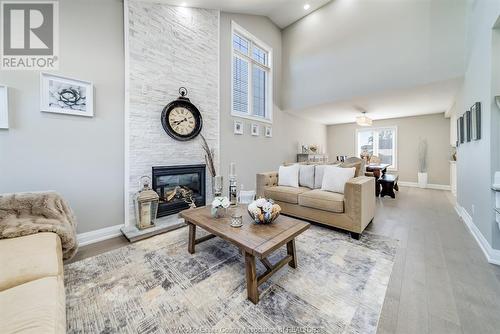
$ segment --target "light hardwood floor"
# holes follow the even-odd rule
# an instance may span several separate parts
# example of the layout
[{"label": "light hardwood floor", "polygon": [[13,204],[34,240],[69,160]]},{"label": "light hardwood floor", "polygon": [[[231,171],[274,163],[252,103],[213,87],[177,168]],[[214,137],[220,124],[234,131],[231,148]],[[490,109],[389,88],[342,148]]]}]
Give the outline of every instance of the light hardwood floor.
[{"label": "light hardwood floor", "polygon": [[378,333],[500,333],[500,267],[488,263],[476,242],[456,213],[450,192],[412,188],[402,188],[397,199],[393,201],[386,199],[379,200],[375,222],[368,228],[372,232],[389,236],[400,240],[399,247],[380,319]]},{"label": "light hardwood floor", "polygon": [[[488,263],[477,244],[455,212],[452,197],[450,192],[402,187],[395,200],[389,198],[377,199],[377,210],[374,222],[367,229],[372,232],[392,237],[399,240],[399,245],[379,324],[378,333],[440,333],[471,333],[475,334],[492,333],[500,333],[500,267]],[[72,261],[76,261],[129,244],[124,237],[120,237],[83,247]]]}]

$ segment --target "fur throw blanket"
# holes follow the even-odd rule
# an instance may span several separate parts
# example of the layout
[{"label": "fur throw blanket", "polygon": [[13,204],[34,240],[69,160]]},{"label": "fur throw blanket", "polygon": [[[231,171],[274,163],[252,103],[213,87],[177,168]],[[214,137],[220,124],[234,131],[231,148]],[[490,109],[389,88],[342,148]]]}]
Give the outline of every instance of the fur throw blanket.
[{"label": "fur throw blanket", "polygon": [[60,237],[62,246],[63,258],[68,259],[74,256],[78,248],[76,234],[76,219],[71,209],[64,199],[58,194],[54,192],[42,192],[38,193],[29,193],[7,194],[0,195],[0,239],[7,238],[11,238],[33,234],[41,232],[54,232]]}]

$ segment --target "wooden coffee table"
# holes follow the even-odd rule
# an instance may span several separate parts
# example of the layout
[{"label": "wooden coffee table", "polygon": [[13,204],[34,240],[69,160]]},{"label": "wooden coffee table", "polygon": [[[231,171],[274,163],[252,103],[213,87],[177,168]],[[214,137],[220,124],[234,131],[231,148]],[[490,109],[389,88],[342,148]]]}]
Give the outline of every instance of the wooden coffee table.
[{"label": "wooden coffee table", "polygon": [[[295,237],[309,228],[310,224],[297,219],[281,215],[271,224],[265,225],[259,225],[254,223],[246,211],[246,206],[241,205],[235,208],[228,209],[227,217],[216,219],[211,217],[209,206],[181,211],[180,216],[184,218],[189,228],[189,235],[188,250],[192,255],[195,251],[195,245],[217,236],[235,245],[243,252],[245,257],[247,289],[248,299],[257,305],[259,299],[258,287],[266,281],[275,273],[286,264],[293,268],[297,267],[297,260],[295,244]],[[267,258],[270,254],[286,244],[288,255],[273,265]],[[230,226],[230,210],[239,210],[243,216],[243,227],[235,228]],[[266,268],[265,272],[258,276],[256,269],[256,257],[260,260]],[[199,227],[211,233],[211,234],[196,239],[196,227]]]}]

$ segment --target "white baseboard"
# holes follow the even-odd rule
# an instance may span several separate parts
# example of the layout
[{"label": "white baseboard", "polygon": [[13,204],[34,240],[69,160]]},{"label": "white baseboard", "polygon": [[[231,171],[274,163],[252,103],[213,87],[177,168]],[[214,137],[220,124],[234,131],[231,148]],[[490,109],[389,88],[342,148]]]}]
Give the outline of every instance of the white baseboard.
[{"label": "white baseboard", "polygon": [[[432,184],[427,184],[427,189],[443,190],[447,191],[451,191],[451,187],[450,185]],[[417,182],[398,181],[398,185],[406,187],[414,187],[419,188],[419,186]]]},{"label": "white baseboard", "polygon": [[500,250],[494,249],[491,246],[474,223],[472,218],[466,210],[457,203],[455,209],[458,214],[473,236],[483,252],[488,262],[492,264],[500,265]]},{"label": "white baseboard", "polygon": [[116,237],[122,234],[120,228],[124,225],[116,225],[96,230],[83,233],[77,234],[77,238],[79,246],[83,246],[106,240],[111,238]]}]

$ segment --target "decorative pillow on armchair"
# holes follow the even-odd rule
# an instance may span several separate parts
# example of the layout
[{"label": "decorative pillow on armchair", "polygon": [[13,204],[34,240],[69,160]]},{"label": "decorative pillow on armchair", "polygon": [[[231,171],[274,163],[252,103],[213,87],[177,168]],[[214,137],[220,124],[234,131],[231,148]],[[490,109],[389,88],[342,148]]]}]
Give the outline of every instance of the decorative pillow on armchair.
[{"label": "decorative pillow on armchair", "polygon": [[339,193],[343,194],[345,185],[348,181],[354,177],[356,171],[356,167],[349,168],[345,168],[334,166],[325,166],[321,190],[324,190],[332,192]]},{"label": "decorative pillow on armchair", "polygon": [[279,167],[278,176],[278,185],[281,186],[299,187],[299,175],[300,165],[296,164],[289,166],[281,166]]}]

